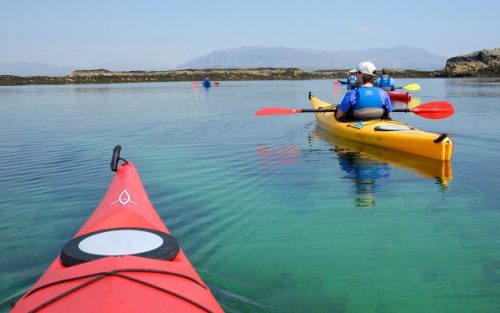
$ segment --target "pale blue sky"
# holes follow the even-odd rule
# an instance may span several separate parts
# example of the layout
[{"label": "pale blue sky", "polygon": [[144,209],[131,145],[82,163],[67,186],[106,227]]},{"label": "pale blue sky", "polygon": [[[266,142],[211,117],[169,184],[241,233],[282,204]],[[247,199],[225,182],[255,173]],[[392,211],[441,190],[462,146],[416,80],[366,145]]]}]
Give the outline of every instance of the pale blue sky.
[{"label": "pale blue sky", "polygon": [[282,0],[253,0],[249,1],[229,0],[212,0],[208,1],[190,0],[115,0],[0,0],[0,62],[33,62],[86,67],[90,67],[112,61],[142,62],[165,66],[175,66],[213,51],[244,46],[282,47],[331,50],[380,48],[401,45],[422,48],[441,56],[450,57],[484,49],[500,47],[500,2],[496,0],[460,0],[448,1],[428,0],[384,1]]}]

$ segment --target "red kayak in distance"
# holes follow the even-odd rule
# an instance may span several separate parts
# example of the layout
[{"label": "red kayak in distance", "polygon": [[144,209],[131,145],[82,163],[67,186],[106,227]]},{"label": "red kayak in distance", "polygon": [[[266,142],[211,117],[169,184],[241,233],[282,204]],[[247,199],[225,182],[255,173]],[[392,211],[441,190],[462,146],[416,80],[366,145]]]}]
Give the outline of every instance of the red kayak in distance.
[{"label": "red kayak in distance", "polygon": [[[409,103],[412,99],[410,93],[401,91],[397,91],[393,90],[395,91],[387,91],[392,102],[396,102]],[[333,82],[334,86],[339,84],[344,85],[348,85],[347,81],[343,80],[338,80]],[[416,84],[412,84],[404,87],[397,87],[400,88],[405,88]],[[418,89],[420,89],[420,86],[418,86]]]},{"label": "red kayak in distance", "polygon": [[12,312],[164,312],[223,312],[222,308],[195,270],[175,239],[158,215],[148,197],[138,174],[132,162],[119,158],[121,148],[118,144],[114,151],[111,166],[116,173],[104,197],[94,212],[77,233],[74,238],[65,244],[60,254],[35,284],[13,307]]},{"label": "red kayak in distance", "polygon": [[400,102],[407,103],[411,101],[411,96],[408,92],[396,91],[388,91],[389,96],[392,102]]}]

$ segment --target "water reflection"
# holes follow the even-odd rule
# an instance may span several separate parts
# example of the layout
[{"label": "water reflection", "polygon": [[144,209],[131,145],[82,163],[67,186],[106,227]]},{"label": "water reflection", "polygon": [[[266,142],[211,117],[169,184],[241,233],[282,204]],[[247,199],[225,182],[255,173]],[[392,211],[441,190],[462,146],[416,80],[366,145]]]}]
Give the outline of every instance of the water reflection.
[{"label": "water reflection", "polygon": [[415,155],[360,143],[334,136],[324,131],[317,125],[311,136],[311,140],[322,140],[331,144],[331,150],[337,154],[340,167],[346,173],[345,177],[350,179],[354,182],[356,196],[355,201],[357,206],[364,207],[370,207],[376,205],[376,200],[375,195],[378,183],[388,177],[392,168],[396,167],[408,169],[421,176],[427,178],[433,178],[443,191],[447,191],[452,178],[452,170],[450,162],[435,160]]},{"label": "water reflection", "polygon": [[412,108],[414,108],[420,105],[421,103],[421,99],[417,97],[413,97],[407,105],[407,107],[411,109]]},{"label": "water reflection", "polygon": [[301,153],[299,148],[294,145],[289,145],[274,147],[257,144],[257,155],[261,158],[262,164],[266,167],[274,167],[279,166],[284,164],[299,163],[299,158]]},{"label": "water reflection", "polygon": [[375,190],[379,180],[389,176],[390,170],[390,166],[386,163],[376,161],[357,152],[341,146],[336,145],[331,149],[337,154],[340,167],[347,174],[343,177],[350,179],[354,183],[355,191],[355,202],[357,207],[371,207],[376,205]]},{"label": "water reflection", "polygon": [[500,79],[496,78],[457,78],[453,79],[448,79],[444,80],[445,85],[446,89],[446,98],[457,97],[461,98],[466,97],[471,97],[476,99],[483,98],[500,98]]}]

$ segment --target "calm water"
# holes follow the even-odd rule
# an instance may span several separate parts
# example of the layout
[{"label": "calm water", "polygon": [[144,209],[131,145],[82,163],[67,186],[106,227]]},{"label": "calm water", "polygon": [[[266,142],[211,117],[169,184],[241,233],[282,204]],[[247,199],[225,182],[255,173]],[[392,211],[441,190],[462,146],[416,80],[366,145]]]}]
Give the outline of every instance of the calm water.
[{"label": "calm water", "polygon": [[311,91],[320,98],[338,102],[342,96],[329,81],[306,81],[222,82],[220,87],[194,89],[192,83],[165,83],[105,85],[0,87],[0,252],[0,311],[5,312],[36,280],[96,207],[112,178],[109,163],[114,144],[122,144],[122,156],[133,161],[157,210],[226,311],[239,312],[500,312],[500,206],[497,201],[500,188],[500,81],[463,79],[399,79],[398,84],[421,83],[422,90],[414,93],[421,101],[448,100],[455,106],[456,114],[447,120],[430,120],[399,112],[395,117],[422,129],[450,133],[456,147],[451,164],[360,146],[331,137],[318,129],[313,114],[257,117],[252,113],[265,106],[309,107],[307,92]]}]

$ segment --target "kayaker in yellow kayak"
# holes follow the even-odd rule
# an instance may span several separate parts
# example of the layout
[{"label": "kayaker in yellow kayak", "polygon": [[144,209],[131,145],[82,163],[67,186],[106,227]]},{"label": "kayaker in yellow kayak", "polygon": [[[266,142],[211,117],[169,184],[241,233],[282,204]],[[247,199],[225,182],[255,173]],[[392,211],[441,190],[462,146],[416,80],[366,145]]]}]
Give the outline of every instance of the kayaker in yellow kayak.
[{"label": "kayaker in yellow kayak", "polygon": [[356,80],[361,85],[356,89],[348,91],[337,108],[336,115],[336,119],[346,119],[365,120],[376,119],[384,117],[391,118],[392,106],[391,101],[387,92],[373,85],[375,76],[376,68],[373,63],[366,61],[361,63],[354,69],[350,71],[355,72]]}]

